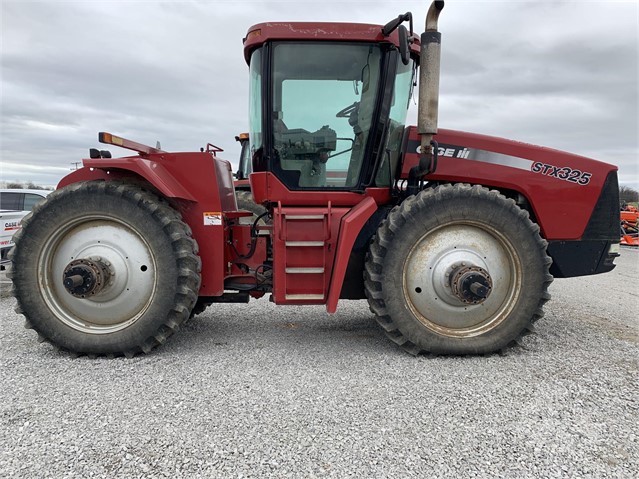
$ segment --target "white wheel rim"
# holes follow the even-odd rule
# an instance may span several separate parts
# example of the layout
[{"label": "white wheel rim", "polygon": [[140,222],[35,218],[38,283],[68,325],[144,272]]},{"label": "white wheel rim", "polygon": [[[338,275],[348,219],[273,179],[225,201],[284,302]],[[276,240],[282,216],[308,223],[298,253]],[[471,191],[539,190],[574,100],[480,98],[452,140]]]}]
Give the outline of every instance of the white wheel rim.
[{"label": "white wheel rim", "polygon": [[[417,319],[428,328],[441,335],[452,337],[471,337],[480,335],[498,326],[511,313],[519,298],[522,282],[522,264],[513,246],[498,230],[479,222],[460,221],[446,224],[426,233],[413,247],[407,256],[403,269],[403,291],[409,307]],[[475,266],[488,272],[492,281],[492,288],[488,297],[479,304],[469,304],[460,300],[451,289],[448,275],[460,266]]]},{"label": "white wheel rim", "polygon": [[[106,334],[121,330],[136,322],[148,308],[155,294],[157,263],[150,247],[139,231],[116,217],[96,216],[83,217],[67,223],[50,237],[44,246],[38,262],[39,289],[46,303],[58,319],[75,330],[91,334]],[[97,258],[106,265],[111,273],[108,284],[95,295],[83,298],[75,297],[67,291],[63,284],[64,270],[72,260]]]}]

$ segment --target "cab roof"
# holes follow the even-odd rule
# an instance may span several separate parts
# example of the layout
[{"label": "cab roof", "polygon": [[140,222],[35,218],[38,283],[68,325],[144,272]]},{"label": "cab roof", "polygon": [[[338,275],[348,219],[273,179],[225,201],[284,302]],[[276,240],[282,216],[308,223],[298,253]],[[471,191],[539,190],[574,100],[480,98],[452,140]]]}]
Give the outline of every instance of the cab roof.
[{"label": "cab roof", "polygon": [[[399,48],[399,37],[396,29],[389,37],[383,37],[381,25],[329,22],[267,22],[254,25],[250,27],[244,40],[244,58],[249,64],[251,52],[266,42],[274,40],[291,40],[336,41],[391,43]],[[420,46],[419,37],[414,34],[412,38],[411,53],[418,55]]]}]

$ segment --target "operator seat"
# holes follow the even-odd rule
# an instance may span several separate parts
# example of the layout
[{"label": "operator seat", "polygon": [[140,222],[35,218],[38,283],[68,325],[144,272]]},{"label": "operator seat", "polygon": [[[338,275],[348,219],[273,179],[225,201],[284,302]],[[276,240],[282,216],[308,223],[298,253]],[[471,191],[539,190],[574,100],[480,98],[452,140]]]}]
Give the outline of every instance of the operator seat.
[{"label": "operator seat", "polygon": [[321,187],[326,185],[326,162],[328,156],[324,157],[319,151],[316,155],[311,154],[312,158],[308,158],[309,154],[305,152],[307,144],[312,149],[313,145],[308,139],[315,134],[301,128],[293,129],[288,128],[282,118],[282,112],[276,112],[273,129],[274,137],[275,152],[279,157],[279,161],[285,183],[292,187]]}]

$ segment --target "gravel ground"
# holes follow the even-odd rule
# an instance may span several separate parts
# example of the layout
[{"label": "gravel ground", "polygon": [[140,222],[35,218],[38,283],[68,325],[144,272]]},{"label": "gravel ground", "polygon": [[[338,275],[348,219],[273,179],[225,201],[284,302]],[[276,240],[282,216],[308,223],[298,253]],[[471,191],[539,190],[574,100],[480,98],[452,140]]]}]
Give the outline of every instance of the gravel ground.
[{"label": "gravel ground", "polygon": [[374,322],[365,301],[344,302],[332,318],[320,307],[276,307],[264,299],[243,305],[215,306],[189,323],[164,346],[145,357],[130,359],[74,359],[36,341],[36,333],[22,328],[23,318],[13,313],[14,300],[5,293],[0,302],[0,476],[45,478],[146,477],[550,477],[635,478],[639,469],[639,322],[637,318],[639,251],[624,248],[616,270],[608,275],[555,281],[550,289],[553,296],[535,334],[504,356],[468,357],[410,357],[385,338]]}]

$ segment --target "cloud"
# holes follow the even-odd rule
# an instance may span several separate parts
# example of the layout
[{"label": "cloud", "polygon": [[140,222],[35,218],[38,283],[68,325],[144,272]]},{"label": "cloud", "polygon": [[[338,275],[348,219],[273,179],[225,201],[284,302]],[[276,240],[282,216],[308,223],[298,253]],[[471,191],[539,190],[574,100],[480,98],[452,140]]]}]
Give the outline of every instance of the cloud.
[{"label": "cloud", "polygon": [[[164,149],[175,151],[193,151],[210,141],[228,150],[221,155],[235,163],[240,152],[233,136],[247,129],[247,67],[243,59],[242,39],[250,25],[268,20],[289,21],[346,21],[381,24],[406,11],[414,11],[416,31],[423,29],[424,2],[245,2],[29,2],[5,1],[1,3],[1,32],[0,137],[1,179],[56,183],[72,164],[87,156],[87,148],[97,146],[97,131],[108,131],[150,145],[160,140]],[[566,150],[620,165],[620,182],[639,188],[637,131],[638,65],[637,2],[485,2],[448,2],[439,22],[443,35],[440,126],[511,138]],[[408,118],[415,119],[414,106]]]}]

